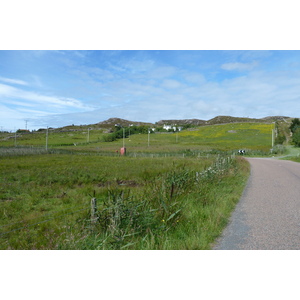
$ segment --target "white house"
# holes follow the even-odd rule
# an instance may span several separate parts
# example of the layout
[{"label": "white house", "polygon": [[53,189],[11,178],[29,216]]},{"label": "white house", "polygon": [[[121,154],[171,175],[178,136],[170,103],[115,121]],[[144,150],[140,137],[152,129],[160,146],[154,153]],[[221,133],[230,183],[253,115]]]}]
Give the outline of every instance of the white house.
[{"label": "white house", "polygon": [[172,130],[177,131],[175,130],[181,131],[182,129],[182,127],[178,126],[180,127],[178,127],[171,125],[165,125],[164,123],[163,128],[163,129],[168,130],[174,129]]},{"label": "white house", "polygon": [[169,130],[173,127],[170,125],[165,125],[164,123],[163,128],[163,129],[168,130]]}]

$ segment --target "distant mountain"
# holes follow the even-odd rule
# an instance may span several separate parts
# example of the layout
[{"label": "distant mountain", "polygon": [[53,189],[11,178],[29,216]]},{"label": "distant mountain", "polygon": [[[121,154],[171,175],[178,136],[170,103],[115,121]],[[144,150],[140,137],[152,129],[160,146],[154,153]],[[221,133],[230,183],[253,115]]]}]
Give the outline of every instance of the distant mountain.
[{"label": "distant mountain", "polygon": [[198,119],[193,119],[171,120],[161,120],[156,123],[158,125],[165,125],[163,124],[170,125],[174,124],[180,125],[184,125],[189,124],[197,126],[209,125],[222,124],[233,123],[254,122],[258,122],[269,123],[277,121],[286,121],[290,119],[290,117],[280,116],[272,116],[259,119],[242,117],[220,116],[218,116],[206,121]]},{"label": "distant mountain", "polygon": [[271,123],[277,121],[283,121],[287,122],[291,120],[291,117],[279,116],[271,116],[259,119],[251,118],[240,117],[222,116],[218,116],[206,121],[199,119],[177,119],[161,120],[155,123],[155,124],[147,122],[136,121],[132,121],[119,118],[110,118],[107,120],[102,121],[95,124],[83,125],[73,125],[65,126],[61,128],[54,129],[52,130],[59,131],[68,131],[87,130],[88,128],[99,129],[105,129],[108,133],[117,124],[126,127],[133,125],[139,126],[143,125],[147,126],[152,127],[156,125],[160,126],[167,125],[175,125],[179,126],[188,125],[199,126],[221,124],[233,123],[254,122]]},{"label": "distant mountain", "polygon": [[118,124],[125,127],[127,126],[134,125],[139,126],[143,125],[152,126],[154,125],[152,123],[142,122],[131,121],[119,118],[109,118],[109,119],[98,123],[95,125],[99,125],[101,127],[106,127],[110,126],[110,127],[115,125]]},{"label": "distant mountain", "polygon": [[183,119],[181,120],[161,120],[157,122],[156,123],[156,124],[161,126],[165,124],[166,125],[185,125],[189,124],[198,126],[205,125],[206,123],[206,121],[198,119]]},{"label": "distant mountain", "polygon": [[266,117],[259,120],[264,120],[268,122],[284,121],[287,122],[287,121],[292,119],[292,118],[284,116],[269,116],[271,117]]}]

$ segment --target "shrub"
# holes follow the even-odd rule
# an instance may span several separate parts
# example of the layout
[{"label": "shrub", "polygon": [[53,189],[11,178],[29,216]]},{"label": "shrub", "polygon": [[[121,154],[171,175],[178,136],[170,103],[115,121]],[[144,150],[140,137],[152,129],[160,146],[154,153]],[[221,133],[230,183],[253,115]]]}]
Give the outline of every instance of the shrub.
[{"label": "shrub", "polygon": [[300,147],[300,127],[298,127],[293,134],[292,140],[293,144],[297,147]]}]

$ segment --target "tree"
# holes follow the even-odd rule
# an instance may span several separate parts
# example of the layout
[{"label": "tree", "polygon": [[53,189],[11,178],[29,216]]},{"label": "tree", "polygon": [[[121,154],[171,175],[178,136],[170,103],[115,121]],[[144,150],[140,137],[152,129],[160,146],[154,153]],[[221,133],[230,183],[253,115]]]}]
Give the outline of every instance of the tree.
[{"label": "tree", "polygon": [[284,134],[280,133],[279,133],[275,140],[275,144],[277,145],[280,144],[282,145],[286,140],[286,138]]},{"label": "tree", "polygon": [[296,119],[293,119],[291,124],[289,128],[293,134],[296,132],[297,128],[300,128],[300,122],[299,118],[294,118]]},{"label": "tree", "polygon": [[293,134],[292,140],[294,145],[297,147],[300,147],[300,128],[299,126]]}]

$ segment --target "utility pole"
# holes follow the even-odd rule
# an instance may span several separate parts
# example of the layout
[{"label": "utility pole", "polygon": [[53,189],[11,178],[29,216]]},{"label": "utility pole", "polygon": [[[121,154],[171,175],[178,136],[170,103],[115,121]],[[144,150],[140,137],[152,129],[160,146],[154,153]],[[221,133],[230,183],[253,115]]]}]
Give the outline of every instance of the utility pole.
[{"label": "utility pole", "polygon": [[89,138],[89,132],[90,128],[88,128],[88,133],[87,140],[88,144],[90,139]]},{"label": "utility pole", "polygon": [[48,151],[48,127],[47,125],[46,136],[46,151]]},{"label": "utility pole", "polygon": [[272,128],[272,149],[274,146],[274,135],[275,131],[274,133],[275,129],[275,122],[272,124],[274,124],[274,128]]},{"label": "utility pole", "polygon": [[14,129],[15,131],[15,138],[14,145],[16,148],[17,144],[17,133],[16,129]]},{"label": "utility pole", "polygon": [[125,146],[125,129],[123,126],[123,149]]},{"label": "utility pole", "polygon": [[148,148],[150,144],[150,128],[148,128]]}]

